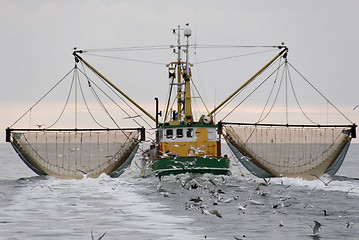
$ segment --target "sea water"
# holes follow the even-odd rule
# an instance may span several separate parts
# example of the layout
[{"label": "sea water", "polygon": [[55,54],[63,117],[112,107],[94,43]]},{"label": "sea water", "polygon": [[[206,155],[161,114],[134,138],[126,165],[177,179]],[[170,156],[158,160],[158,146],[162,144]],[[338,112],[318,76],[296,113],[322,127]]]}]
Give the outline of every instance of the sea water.
[{"label": "sea water", "polygon": [[[352,144],[342,167],[335,177],[323,176],[321,180],[309,181],[300,179],[276,178],[265,181],[250,174],[231,156],[231,176],[195,175],[186,174],[166,177],[160,180],[153,176],[140,178],[139,153],[135,158],[131,166],[119,178],[113,178],[103,175],[96,179],[86,178],[79,180],[61,180],[46,176],[37,176],[23,163],[9,144],[0,144],[0,239],[98,239],[102,236],[102,240],[111,239],[277,239],[359,239],[359,144]],[[311,228],[316,220],[322,224],[319,234],[314,236]]]}]

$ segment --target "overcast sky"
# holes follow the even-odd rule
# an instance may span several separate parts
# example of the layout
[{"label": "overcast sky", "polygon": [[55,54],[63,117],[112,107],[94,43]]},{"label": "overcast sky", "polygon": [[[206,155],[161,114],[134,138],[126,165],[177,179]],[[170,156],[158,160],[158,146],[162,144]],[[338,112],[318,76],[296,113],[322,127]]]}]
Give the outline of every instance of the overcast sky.
[{"label": "overcast sky", "polygon": [[[51,1],[47,0],[0,0],[0,33],[1,39],[0,52],[1,86],[0,103],[0,129],[4,129],[15,121],[52,86],[73,67],[72,47],[84,48],[82,49],[174,44],[176,40],[170,30],[189,21],[193,32],[192,40],[199,44],[275,45],[285,42],[289,49],[289,60],[326,96],[354,122],[358,123],[359,115],[359,108],[354,111],[354,107],[359,104],[359,62],[358,58],[359,54],[359,1],[355,0],[340,1],[314,0],[291,1],[282,0],[243,1],[239,0],[227,1],[192,1],[105,0],[76,1],[72,0]],[[148,97],[142,97],[141,81],[148,82],[154,77],[166,80],[167,72],[166,68],[161,66],[144,66],[140,64],[133,72],[142,72],[149,71],[145,78],[136,79],[136,75],[126,76],[126,71],[122,69],[123,82],[116,82],[132,97],[145,106],[153,104],[153,96],[163,97],[167,86],[158,94],[155,87],[146,86],[145,90],[150,93]],[[219,101],[235,88],[231,85],[228,89],[222,80],[214,87]],[[159,76],[153,76],[151,68],[158,69]],[[4,141],[4,130],[0,135],[0,142]],[[171,48],[167,53],[172,57]],[[215,91],[207,87],[210,92]]]}]

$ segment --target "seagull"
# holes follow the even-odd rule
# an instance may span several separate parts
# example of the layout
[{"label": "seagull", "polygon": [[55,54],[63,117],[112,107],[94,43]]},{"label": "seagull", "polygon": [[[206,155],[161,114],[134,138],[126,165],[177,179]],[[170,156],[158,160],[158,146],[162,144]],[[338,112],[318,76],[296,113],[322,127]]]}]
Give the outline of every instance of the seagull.
[{"label": "seagull", "polygon": [[319,230],[321,226],[321,224],[319,222],[314,220],[315,225],[313,227],[309,225],[312,229],[313,231],[314,232],[310,235],[313,236],[318,236],[319,234]]},{"label": "seagull", "polygon": [[80,169],[75,169],[78,171],[86,175],[88,173]]},{"label": "seagull", "polygon": [[348,190],[345,194],[346,195],[352,190],[355,188],[352,188]]},{"label": "seagull", "polygon": [[[110,208],[106,211],[109,212],[111,210],[115,212],[113,213],[118,213],[118,211],[112,208]],[[121,209],[119,209],[122,213],[126,215],[124,211]]]},{"label": "seagull", "polygon": [[65,158],[67,161],[68,159],[69,158],[65,155],[60,154],[57,156]]},{"label": "seagull", "polygon": [[48,187],[50,186],[44,185],[36,185],[30,189],[33,190],[35,187],[40,186],[42,188],[46,187],[52,192],[53,192],[52,188]]},{"label": "seagull", "polygon": [[216,185],[216,183],[211,179],[207,180],[214,185],[215,187]]},{"label": "seagull", "polygon": [[217,217],[222,218],[222,216],[218,211],[214,209],[215,210],[211,210],[210,213],[217,216]]},{"label": "seagull", "polygon": [[[106,232],[102,234],[97,240],[101,240],[107,232]],[[91,229],[91,234],[92,240],[94,240],[94,237]]]},{"label": "seagull", "polygon": [[79,151],[81,149],[79,147],[75,147],[77,148],[69,149],[69,152]]},{"label": "seagull", "polygon": [[233,198],[227,198],[229,199],[224,199],[226,200],[221,199],[222,202],[225,203],[229,203],[233,201]]},{"label": "seagull", "polygon": [[245,235],[243,235],[243,238],[241,238],[234,236],[234,239],[237,240],[243,240],[244,237],[245,239]]},{"label": "seagull", "polygon": [[264,204],[258,201],[251,199],[249,199],[250,203],[253,205],[264,205]]},{"label": "seagull", "polygon": [[206,209],[202,209],[202,213],[208,215],[212,214]]},{"label": "seagull", "polygon": [[111,155],[109,155],[104,158],[115,159],[117,161],[120,159],[116,157]]},{"label": "seagull", "polygon": [[325,210],[323,210],[324,216],[328,216],[327,211]]},{"label": "seagull", "polygon": [[314,176],[319,180],[324,183],[325,186],[328,186],[330,182],[332,182],[334,179],[329,180],[331,181],[325,182],[317,176],[316,175],[312,175]]},{"label": "seagull", "polygon": [[141,117],[141,115],[137,115],[133,116],[129,116],[122,119],[131,119],[139,117]]},{"label": "seagull", "polygon": [[204,200],[198,196],[197,198],[192,198],[188,201],[194,201],[192,202],[198,203]]},{"label": "seagull", "polygon": [[247,205],[242,206],[242,205],[239,204],[238,207],[238,209],[242,211],[245,210]]},{"label": "seagull", "polygon": [[276,204],[272,205],[272,208],[277,209],[279,205],[280,204]]}]

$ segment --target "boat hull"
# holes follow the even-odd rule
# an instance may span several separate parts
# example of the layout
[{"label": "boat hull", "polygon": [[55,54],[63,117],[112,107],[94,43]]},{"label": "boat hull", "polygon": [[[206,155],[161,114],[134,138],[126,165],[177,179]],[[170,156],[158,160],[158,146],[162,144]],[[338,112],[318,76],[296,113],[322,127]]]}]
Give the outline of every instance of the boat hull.
[{"label": "boat hull", "polygon": [[216,175],[231,175],[229,168],[230,166],[230,162],[228,158],[220,157],[210,157],[188,156],[186,157],[160,158],[154,161],[152,165],[152,169],[157,176],[173,175],[187,173],[197,173],[201,174],[210,173]]}]

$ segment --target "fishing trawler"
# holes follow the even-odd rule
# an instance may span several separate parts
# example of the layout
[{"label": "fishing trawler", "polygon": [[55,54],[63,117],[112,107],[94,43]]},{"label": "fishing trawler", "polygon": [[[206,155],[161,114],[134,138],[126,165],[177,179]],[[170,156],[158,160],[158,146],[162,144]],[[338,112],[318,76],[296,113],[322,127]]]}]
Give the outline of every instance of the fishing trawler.
[{"label": "fishing trawler", "polygon": [[[230,174],[230,157],[221,151],[222,139],[226,141],[233,154],[251,173],[260,178],[279,177],[299,177],[307,179],[315,179],[326,173],[333,175],[338,171],[344,159],[352,138],[356,138],[356,125],[344,116],[351,123],[346,125],[311,124],[261,123],[265,118],[262,114],[259,120],[253,123],[233,122],[226,122],[224,118],[215,123],[215,116],[244,90],[270,68],[275,66],[258,88],[271,77],[277,76],[281,69],[288,76],[287,71],[292,65],[287,61],[288,48],[284,45],[270,47],[280,51],[223,101],[210,111],[205,107],[206,111],[195,118],[192,107],[192,102],[196,98],[204,102],[193,82],[191,69],[193,65],[189,60],[190,50],[192,46],[189,42],[192,33],[188,25],[183,29],[179,26],[172,31],[177,37],[177,45],[170,46],[177,57],[176,61],[167,64],[169,80],[169,92],[163,112],[159,110],[157,97],[155,117],[143,108],[85,60],[81,54],[89,52],[75,49],[73,53],[75,59],[74,76],[78,76],[79,72],[84,74],[89,87],[94,91],[95,84],[85,72],[78,69],[77,62],[86,67],[118,94],[153,122],[154,127],[149,124],[149,130],[155,130],[155,138],[150,148],[141,154],[146,166],[150,168],[152,173],[159,176],[188,173],[226,175]],[[132,128],[122,128],[116,123],[117,128],[81,129],[76,127],[72,129],[54,129],[50,127],[39,129],[16,129],[11,126],[6,130],[7,138],[21,158],[32,170],[41,175],[51,175],[62,178],[80,178],[84,176],[96,177],[103,173],[116,177],[122,173],[125,167],[129,165],[139,148],[140,143],[146,140],[144,127]],[[133,116],[125,111],[127,118],[143,117],[136,111]],[[236,112],[239,103],[229,113]],[[328,103],[337,109],[327,98]],[[283,81],[274,81],[274,85],[279,83]],[[180,43],[182,39],[186,40],[184,44]],[[197,95],[192,94],[194,88]],[[161,123],[158,117],[162,117]],[[266,116],[270,113],[268,109]]]}]

